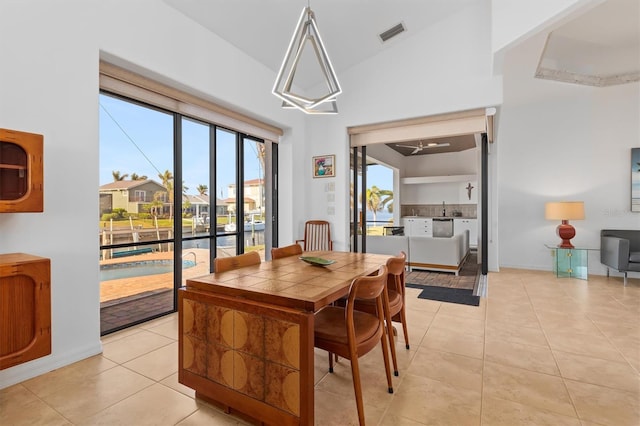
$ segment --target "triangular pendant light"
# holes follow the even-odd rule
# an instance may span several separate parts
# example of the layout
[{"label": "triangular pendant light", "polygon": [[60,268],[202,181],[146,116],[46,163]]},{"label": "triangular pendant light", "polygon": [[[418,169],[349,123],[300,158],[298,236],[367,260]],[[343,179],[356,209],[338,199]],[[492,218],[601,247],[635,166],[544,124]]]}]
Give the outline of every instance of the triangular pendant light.
[{"label": "triangular pendant light", "polygon": [[[273,90],[273,94],[282,99],[284,108],[296,108],[308,114],[337,114],[337,106],[336,97],[342,92],[334,70],[323,44],[315,20],[314,14],[310,7],[305,7],[303,10],[280,69]],[[298,66],[305,48],[313,50],[325,82],[327,87],[327,92],[315,98],[307,97],[301,94],[295,93],[292,90]]]}]

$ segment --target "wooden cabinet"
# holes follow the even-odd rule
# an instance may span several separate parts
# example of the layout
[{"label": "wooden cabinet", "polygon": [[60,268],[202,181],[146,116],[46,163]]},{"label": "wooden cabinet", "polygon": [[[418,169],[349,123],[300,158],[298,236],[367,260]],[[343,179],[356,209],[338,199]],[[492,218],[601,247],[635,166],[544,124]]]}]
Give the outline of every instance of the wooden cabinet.
[{"label": "wooden cabinet", "polygon": [[51,353],[51,308],[50,285],[50,259],[21,253],[0,254],[0,370],[44,356]]},{"label": "wooden cabinet", "polygon": [[36,134],[4,129],[0,129],[0,213],[17,212],[43,212],[43,136]]}]

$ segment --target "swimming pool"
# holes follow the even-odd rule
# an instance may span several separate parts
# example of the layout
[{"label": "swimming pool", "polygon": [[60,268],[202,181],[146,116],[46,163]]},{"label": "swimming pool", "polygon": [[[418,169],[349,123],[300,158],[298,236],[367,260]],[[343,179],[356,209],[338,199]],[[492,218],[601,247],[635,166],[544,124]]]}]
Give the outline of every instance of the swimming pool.
[{"label": "swimming pool", "polygon": [[[146,260],[141,261],[102,265],[100,268],[100,280],[105,281],[142,276],[159,274],[173,272],[173,260]],[[194,267],[197,264],[191,260],[182,260],[183,269]]]}]

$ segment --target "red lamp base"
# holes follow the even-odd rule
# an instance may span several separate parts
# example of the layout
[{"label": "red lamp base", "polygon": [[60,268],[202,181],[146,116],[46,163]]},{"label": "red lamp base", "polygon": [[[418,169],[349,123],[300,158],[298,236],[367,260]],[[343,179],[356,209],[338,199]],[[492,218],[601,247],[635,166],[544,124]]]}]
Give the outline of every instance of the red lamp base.
[{"label": "red lamp base", "polygon": [[570,248],[568,249],[574,248],[570,241],[575,235],[575,228],[567,222],[569,220],[562,220],[562,224],[558,225],[557,230],[557,235],[562,239],[562,243],[557,246],[560,248]]}]

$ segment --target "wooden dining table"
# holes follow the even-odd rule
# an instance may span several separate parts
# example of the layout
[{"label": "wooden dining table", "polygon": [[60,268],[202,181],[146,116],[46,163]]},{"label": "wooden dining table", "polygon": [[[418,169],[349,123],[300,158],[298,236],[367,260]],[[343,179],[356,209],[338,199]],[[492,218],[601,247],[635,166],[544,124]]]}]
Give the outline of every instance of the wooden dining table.
[{"label": "wooden dining table", "polygon": [[210,274],[188,280],[178,294],[179,330],[179,382],[194,389],[197,397],[267,425],[314,425],[314,313],[347,294],[351,283],[355,277],[375,274],[390,256],[375,254],[328,251],[317,252],[305,252],[303,256],[316,257],[335,262],[325,266],[317,266],[306,263],[297,256],[268,261],[226,272]]}]

